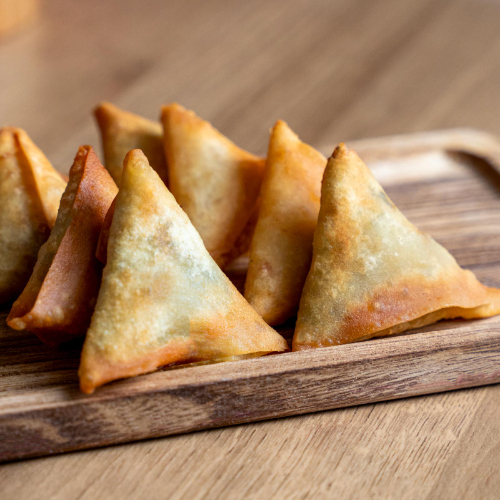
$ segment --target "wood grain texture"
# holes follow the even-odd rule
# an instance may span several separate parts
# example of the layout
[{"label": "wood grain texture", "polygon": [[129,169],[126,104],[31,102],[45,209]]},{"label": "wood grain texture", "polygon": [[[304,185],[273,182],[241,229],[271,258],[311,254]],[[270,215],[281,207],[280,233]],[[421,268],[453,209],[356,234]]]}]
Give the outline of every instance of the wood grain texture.
[{"label": "wood grain texture", "polygon": [[49,389],[28,391],[2,396],[0,400],[0,460],[9,460],[56,453],[255,421],[482,385],[500,382],[500,320],[478,321],[470,326],[459,323],[452,327],[447,323],[443,331],[417,334],[302,353],[291,353],[238,363],[228,363],[160,373],[124,382],[102,390],[94,396],[82,396],[74,384]]},{"label": "wood grain texture", "polygon": [[[0,461],[50,454],[236,424],[500,382],[500,317],[479,321],[450,321],[424,328],[422,332],[337,347],[270,356],[251,360],[170,370],[115,383],[100,389],[90,396],[82,395],[77,387],[76,372],[80,345],[62,352],[72,369],[61,370],[61,353],[33,343],[32,335],[15,332],[4,326],[0,329],[1,356],[0,389]],[[459,261],[469,259],[468,268],[479,267],[489,285],[500,283],[497,262],[489,260],[500,251],[500,227],[489,220],[500,215],[500,144],[486,134],[475,131],[459,130],[366,141],[352,144],[366,159],[393,199],[422,228],[431,223],[429,231],[439,239],[447,239],[447,247],[461,254]],[[229,273],[236,285],[241,287],[246,267],[242,259]],[[486,241],[479,250],[470,244],[482,236]],[[294,328],[292,323],[281,330],[285,336],[291,337]],[[464,214],[474,223],[468,225]],[[437,208],[443,212],[436,217]]]},{"label": "wood grain texture", "polygon": [[[45,0],[41,19],[27,31],[0,44],[0,122],[25,127],[58,168],[67,172],[79,144],[99,144],[89,109],[103,98],[155,120],[160,105],[173,99],[191,107],[242,146],[258,154],[265,153],[268,129],[278,117],[286,120],[310,144],[332,144],[336,141],[453,127],[477,127],[498,135],[500,128],[500,3],[496,0],[383,0],[375,3],[368,0],[294,0],[284,3],[259,0],[240,2],[180,0],[130,0],[71,2],[64,0]],[[499,460],[500,384],[487,387],[331,411],[3,465],[0,469],[1,499],[50,498],[218,498],[413,498],[442,499],[469,498],[496,499],[500,490]],[[454,225],[444,229],[431,219],[441,209],[428,202],[405,206],[405,212],[415,220],[427,212],[425,227],[446,244],[453,242],[452,232],[474,226],[474,211],[468,216],[468,205],[453,214]],[[482,255],[474,270],[484,280],[490,279],[486,268],[498,259],[496,244],[488,245],[489,226],[499,220],[493,216],[487,224],[473,227],[477,235],[468,252],[451,249],[465,267]],[[51,368],[59,368],[62,376],[74,373],[67,352],[54,362],[39,354]],[[51,383],[39,372],[33,372],[30,383]],[[407,197],[401,192],[396,203],[405,203]],[[497,282],[499,273],[496,269],[489,283]],[[442,210],[450,210],[452,193]]]}]

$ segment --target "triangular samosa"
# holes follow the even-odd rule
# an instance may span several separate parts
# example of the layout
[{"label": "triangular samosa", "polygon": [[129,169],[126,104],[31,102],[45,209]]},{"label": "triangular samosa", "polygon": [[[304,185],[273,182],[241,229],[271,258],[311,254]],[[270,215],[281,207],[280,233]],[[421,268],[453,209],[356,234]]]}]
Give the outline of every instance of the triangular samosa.
[{"label": "triangular samosa", "polygon": [[317,221],[320,203],[321,180],[326,164],[326,158],[316,150],[300,141],[284,121],[278,121],[272,130],[270,140],[265,173],[260,195],[260,210],[249,253],[250,261],[245,286],[245,297],[268,324],[274,325],[282,323],[297,313],[301,292],[311,264],[313,236]]},{"label": "triangular samosa", "polygon": [[314,238],[312,263],[302,295],[293,342],[293,350],[335,345],[403,332],[409,329],[430,324],[442,319],[486,317],[500,313],[500,290],[486,287],[479,282],[471,271],[463,270],[447,250],[411,224],[389,199],[370,171],[355,153],[341,143],[334,152],[328,163],[323,180],[320,212]]},{"label": "triangular samosa", "polygon": [[0,303],[14,300],[24,288],[32,272],[40,247],[48,237],[55,222],[61,196],[67,184],[60,175],[22,129],[7,127],[0,130]]},{"label": "triangular samosa", "polygon": [[265,323],[240,294],[208,254],[199,235],[164,184],[150,166],[141,151],[135,149],[126,156],[120,190],[116,199],[107,249],[107,261],[97,302],[83,348],[79,372],[81,389],[88,393],[106,382],[153,371],[160,366],[173,363],[229,360],[239,356],[258,355],[287,349],[286,341]]},{"label": "triangular samosa", "polygon": [[164,129],[164,141],[169,173],[169,188],[179,204],[189,217],[192,223],[199,233],[207,249],[216,262],[223,267],[236,257],[234,247],[253,215],[260,188],[266,160],[242,150],[216,130],[209,123],[177,104],[163,106],[162,120]]},{"label": "triangular samosa", "polygon": [[163,133],[161,124],[132,113],[122,110],[110,103],[103,102],[93,111],[100,130],[106,168],[119,187],[120,183],[125,155],[132,149],[141,149],[147,157],[151,165],[166,184],[168,176],[162,138]]},{"label": "triangular samosa", "polygon": [[43,244],[31,277],[26,287],[14,304],[6,322],[14,329],[32,331],[46,344],[54,346],[78,336],[84,335],[88,327],[99,289],[102,267],[95,257],[97,242],[106,213],[118,190],[112,179],[95,154],[94,150],[89,146],[84,146],[79,149],[71,168],[68,185],[62,197],[56,223],[47,241]]}]

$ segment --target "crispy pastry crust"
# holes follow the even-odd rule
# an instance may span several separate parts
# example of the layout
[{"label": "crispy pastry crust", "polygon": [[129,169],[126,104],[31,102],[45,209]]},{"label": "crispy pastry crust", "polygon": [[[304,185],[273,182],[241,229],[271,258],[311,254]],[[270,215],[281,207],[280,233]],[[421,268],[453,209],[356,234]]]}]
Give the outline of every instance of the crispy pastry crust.
[{"label": "crispy pastry crust", "polygon": [[207,249],[216,262],[223,268],[240,253],[246,252],[251,230],[249,224],[254,214],[265,166],[265,160],[240,149],[206,122],[178,104],[171,104],[162,108],[162,121],[164,129],[164,141],[169,171],[169,187],[172,193],[199,233]]},{"label": "crispy pastry crust", "polygon": [[168,181],[168,175],[162,140],[163,133],[161,124],[123,110],[107,102],[102,102],[93,111],[100,130],[106,168],[118,186],[120,185],[125,155],[132,149],[141,149],[147,157],[151,165],[166,185]]},{"label": "crispy pastry crust", "polygon": [[491,316],[500,312],[500,291],[482,285],[470,271],[462,270],[450,253],[429,236],[416,229],[394,205],[357,155],[340,144],[333,153],[324,174],[319,218],[314,237],[312,265],[303,291],[293,343],[294,350],[342,344],[397,333],[442,319],[459,317],[472,318]]},{"label": "crispy pastry crust", "polygon": [[33,273],[24,291],[14,304],[6,322],[14,329],[32,331],[46,344],[54,346],[84,334],[89,324],[99,287],[102,267],[95,257],[95,250],[105,215],[118,190],[110,176],[100,162],[90,146],[80,147],[70,171],[69,183],[62,197],[57,220],[48,240],[41,248]]},{"label": "crispy pastry crust", "polygon": [[208,361],[218,361],[241,355],[260,354],[287,349],[286,341],[265,323],[244,299],[208,254],[199,235],[158,176],[151,168],[141,151],[135,150],[128,154],[125,161],[121,187],[116,200],[107,249],[107,261],[96,306],[83,348],[79,372],[81,389],[88,394],[99,386],[109,381],[152,371],[163,364]]},{"label": "crispy pastry crust", "polygon": [[35,264],[40,247],[48,237],[55,222],[61,196],[67,184],[22,129],[8,127],[0,130],[0,198],[1,202],[0,217],[0,303],[10,301],[18,297],[28,280]]},{"label": "crispy pastry crust", "polygon": [[318,151],[300,141],[284,121],[279,120],[275,125],[271,133],[265,173],[260,196],[260,208],[258,218],[249,253],[250,261],[245,286],[245,297],[269,325],[281,324],[297,313],[301,294],[311,261],[313,236],[317,221],[320,203],[321,180],[327,161]]}]

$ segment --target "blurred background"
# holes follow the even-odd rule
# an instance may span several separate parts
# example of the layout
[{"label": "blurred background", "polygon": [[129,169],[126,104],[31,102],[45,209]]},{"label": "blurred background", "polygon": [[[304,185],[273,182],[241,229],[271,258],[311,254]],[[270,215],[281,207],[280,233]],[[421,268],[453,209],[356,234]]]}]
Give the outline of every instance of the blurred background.
[{"label": "blurred background", "polygon": [[22,4],[28,3],[25,26],[6,28],[0,38],[0,124],[24,127],[60,171],[68,171],[78,145],[84,143],[100,146],[90,110],[101,100],[108,100],[126,109],[156,119],[161,105],[175,100],[197,112],[241,146],[261,155],[266,151],[268,131],[278,117],[287,121],[302,139],[316,146],[333,145],[336,141],[453,127],[477,127],[497,134],[500,130],[500,1],[496,0],[291,0],[285,1],[165,0],[0,0],[0,28],[7,23],[9,11],[23,19]]}]

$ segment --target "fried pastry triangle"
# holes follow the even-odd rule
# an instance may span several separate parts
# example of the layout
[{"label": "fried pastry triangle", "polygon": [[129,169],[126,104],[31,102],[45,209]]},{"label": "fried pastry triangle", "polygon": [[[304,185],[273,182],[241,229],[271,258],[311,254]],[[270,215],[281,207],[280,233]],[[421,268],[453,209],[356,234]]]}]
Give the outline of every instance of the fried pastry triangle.
[{"label": "fried pastry triangle", "polygon": [[54,346],[78,336],[84,335],[88,327],[99,289],[102,267],[95,257],[97,242],[106,213],[118,190],[110,176],[99,160],[90,146],[84,146],[79,149],[71,168],[68,185],[62,197],[56,223],[47,241],[43,244],[31,277],[26,287],[14,304],[6,322],[14,329],[32,331],[46,344]]},{"label": "fried pastry triangle", "polygon": [[326,164],[326,158],[313,148],[301,142],[284,121],[278,121],[272,130],[270,140],[265,173],[260,195],[260,207],[258,219],[249,252],[250,261],[245,286],[245,297],[268,324],[274,325],[282,323],[297,313],[302,289],[310,267],[312,252],[312,241],[317,221],[320,203],[321,180]]},{"label": "fried pastry triangle", "polygon": [[260,188],[265,165],[265,160],[240,149],[206,122],[178,104],[163,106],[162,119],[164,130],[164,140],[169,172],[169,188],[179,204],[187,214],[200,235],[209,253],[222,268],[236,257],[234,247],[253,215]]},{"label": "fried pastry triangle", "polygon": [[161,124],[152,121],[132,113],[124,111],[108,102],[103,102],[93,111],[100,130],[106,167],[118,187],[120,183],[125,155],[132,149],[141,149],[147,157],[151,165],[157,172],[163,181],[167,184],[167,169],[165,157],[163,150],[162,131]]},{"label": "fried pastry triangle", "polygon": [[48,237],[55,222],[61,196],[67,184],[60,175],[22,129],[8,127],[0,130],[0,299],[0,303],[10,301],[16,298],[26,285],[35,264],[40,247]]},{"label": "fried pastry triangle", "polygon": [[126,156],[120,190],[116,200],[107,249],[107,261],[96,306],[83,348],[79,372],[81,389],[88,393],[106,382],[153,371],[160,366],[176,362],[219,361],[243,355],[259,355],[274,351],[284,351],[287,347],[286,341],[265,323],[244,299],[208,254],[199,235],[166,187],[148,163],[141,150],[133,150]]},{"label": "fried pastry triangle", "polygon": [[460,267],[450,253],[429,236],[416,229],[392,203],[369,170],[354,152],[340,144],[331,156],[324,174],[319,217],[314,237],[312,262],[301,300],[293,343],[294,350],[342,344],[397,333],[444,319],[457,318],[476,318],[494,315],[500,313],[500,290],[486,287],[477,280],[473,273]]}]

